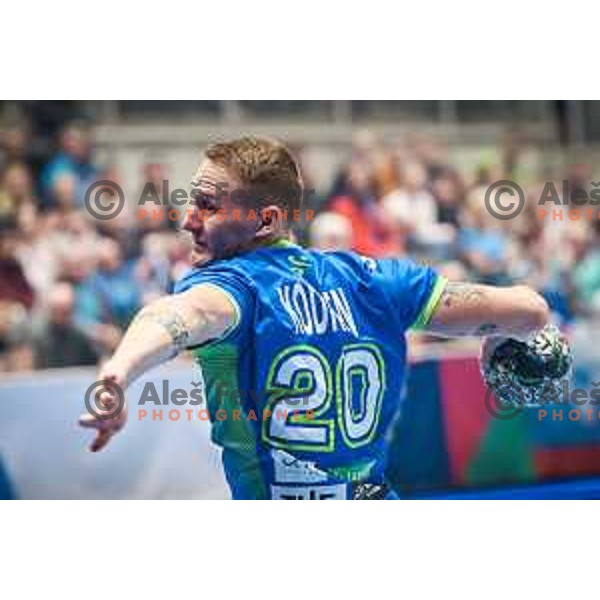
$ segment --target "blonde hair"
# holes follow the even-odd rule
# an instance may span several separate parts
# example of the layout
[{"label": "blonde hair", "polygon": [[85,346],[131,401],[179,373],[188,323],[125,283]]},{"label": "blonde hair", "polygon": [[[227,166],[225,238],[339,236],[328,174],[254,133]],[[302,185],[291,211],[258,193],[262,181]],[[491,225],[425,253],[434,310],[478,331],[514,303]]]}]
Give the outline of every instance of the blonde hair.
[{"label": "blonde hair", "polygon": [[284,144],[275,140],[248,136],[211,145],[205,153],[207,158],[225,169],[242,183],[251,198],[254,207],[263,207],[272,203],[293,210],[300,209],[303,191],[303,185],[298,164]]}]

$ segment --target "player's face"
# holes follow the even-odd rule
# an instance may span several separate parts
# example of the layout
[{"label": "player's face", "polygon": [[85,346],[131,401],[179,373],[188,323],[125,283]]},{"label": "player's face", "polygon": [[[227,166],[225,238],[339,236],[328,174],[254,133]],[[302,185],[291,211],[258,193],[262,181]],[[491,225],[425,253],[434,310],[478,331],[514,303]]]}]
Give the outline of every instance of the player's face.
[{"label": "player's face", "polygon": [[214,259],[225,258],[240,253],[251,245],[257,230],[257,221],[245,218],[247,211],[237,203],[232,202],[231,194],[242,190],[242,184],[229,175],[224,168],[207,159],[201,163],[192,181],[191,197],[195,205],[194,211],[186,217],[182,227],[191,233],[193,238],[192,261],[193,265],[200,265]]}]

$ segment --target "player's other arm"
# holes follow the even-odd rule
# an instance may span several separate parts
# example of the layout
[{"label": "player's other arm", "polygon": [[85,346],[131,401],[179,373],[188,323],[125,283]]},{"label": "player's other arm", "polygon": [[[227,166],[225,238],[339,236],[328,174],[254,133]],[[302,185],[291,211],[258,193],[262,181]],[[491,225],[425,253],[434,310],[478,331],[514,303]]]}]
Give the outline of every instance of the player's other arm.
[{"label": "player's other arm", "polygon": [[217,287],[201,285],[183,293],[161,298],[141,309],[132,322],[123,339],[109,363],[111,369],[120,372],[127,384],[152,368],[174,357],[183,350],[221,336],[236,322],[236,311],[229,297]]},{"label": "player's other arm", "polygon": [[[221,336],[234,326],[238,317],[236,308],[226,293],[214,286],[200,285],[180,294],[161,298],[141,309],[132,322],[115,353],[100,371],[98,380],[109,380],[124,390],[134,380],[154,367],[174,357],[183,350]],[[126,419],[126,409],[108,419],[100,419],[92,415],[85,415],[79,420],[82,426],[96,429],[98,433],[91,447],[92,451],[100,450],[116,432],[122,428]],[[100,402],[109,407],[115,399],[109,388],[99,393]]]},{"label": "player's other arm", "polygon": [[421,329],[443,336],[500,336],[525,340],[533,332],[538,330],[549,322],[549,309],[544,299],[536,292],[527,286],[497,287],[460,282],[448,282],[428,323]]}]

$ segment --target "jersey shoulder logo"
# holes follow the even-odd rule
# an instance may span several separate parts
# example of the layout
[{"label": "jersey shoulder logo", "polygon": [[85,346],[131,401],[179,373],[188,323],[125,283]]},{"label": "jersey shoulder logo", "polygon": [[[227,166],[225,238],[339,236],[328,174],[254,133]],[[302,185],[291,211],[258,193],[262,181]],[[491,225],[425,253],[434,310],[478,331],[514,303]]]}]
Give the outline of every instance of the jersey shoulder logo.
[{"label": "jersey shoulder logo", "polygon": [[310,258],[303,256],[297,256],[291,255],[287,257],[288,262],[290,263],[292,272],[298,276],[303,277],[306,271],[309,267],[311,263]]},{"label": "jersey shoulder logo", "polygon": [[377,267],[377,263],[375,259],[366,256],[360,255],[359,254],[361,261],[362,259],[363,267],[370,273],[372,273],[376,271]]}]

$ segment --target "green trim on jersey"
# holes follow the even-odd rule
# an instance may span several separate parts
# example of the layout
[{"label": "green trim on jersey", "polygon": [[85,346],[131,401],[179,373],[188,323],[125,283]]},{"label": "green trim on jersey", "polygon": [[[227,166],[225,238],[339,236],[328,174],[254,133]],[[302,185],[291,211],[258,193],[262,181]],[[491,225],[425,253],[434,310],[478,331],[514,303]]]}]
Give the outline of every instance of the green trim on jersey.
[{"label": "green trim on jersey", "polygon": [[428,325],[432,318],[448,281],[444,276],[438,276],[435,283],[429,298],[426,304],[415,321],[409,329],[417,330],[422,329]]},{"label": "green trim on jersey", "polygon": [[[267,498],[268,492],[263,477],[257,453],[257,436],[240,401],[241,393],[238,382],[239,351],[234,344],[222,342],[196,348],[192,352],[202,371],[205,385],[207,405],[212,426],[211,437],[216,444],[236,454],[233,459],[239,463],[237,469],[242,475],[243,485],[253,490],[253,496],[257,498]],[[226,418],[220,421],[216,413],[219,409],[224,410]],[[240,419],[234,419],[234,410],[239,411]],[[263,415],[256,415],[259,420]]]},{"label": "green trim on jersey", "polygon": [[268,244],[266,247],[275,248],[279,248],[300,247],[289,239],[280,239]]}]

